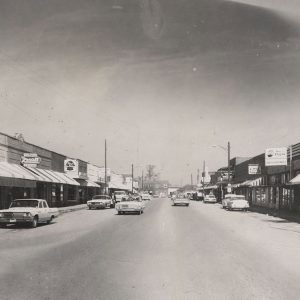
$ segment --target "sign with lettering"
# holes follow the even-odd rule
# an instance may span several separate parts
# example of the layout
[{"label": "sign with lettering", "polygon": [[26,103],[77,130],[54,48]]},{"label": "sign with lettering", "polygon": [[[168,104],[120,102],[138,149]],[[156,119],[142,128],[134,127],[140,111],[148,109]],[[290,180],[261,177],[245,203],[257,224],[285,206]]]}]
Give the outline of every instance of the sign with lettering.
[{"label": "sign with lettering", "polygon": [[39,163],[40,165],[41,159],[36,153],[24,153],[22,157],[21,158],[21,165],[25,167],[34,167],[34,168],[38,166]]},{"label": "sign with lettering", "polygon": [[78,161],[79,160],[73,159],[65,159],[64,164],[64,171],[73,178],[77,178],[79,174]]},{"label": "sign with lettering", "polygon": [[286,147],[283,147],[279,148],[270,148],[266,149],[265,154],[265,165],[268,166],[280,166],[287,165],[287,149]]},{"label": "sign with lettering", "polygon": [[254,175],[261,174],[261,168],[259,164],[249,164],[248,167],[248,174],[250,175]]}]

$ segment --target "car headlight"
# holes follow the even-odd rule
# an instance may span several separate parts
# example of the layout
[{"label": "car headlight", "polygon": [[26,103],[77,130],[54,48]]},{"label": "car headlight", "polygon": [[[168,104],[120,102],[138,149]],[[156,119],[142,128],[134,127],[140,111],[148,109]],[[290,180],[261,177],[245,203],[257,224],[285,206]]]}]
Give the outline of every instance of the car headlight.
[{"label": "car headlight", "polygon": [[29,212],[27,212],[22,215],[25,217],[30,217],[31,215],[31,213]]},{"label": "car headlight", "polygon": [[3,217],[3,213],[0,213],[0,217]]}]

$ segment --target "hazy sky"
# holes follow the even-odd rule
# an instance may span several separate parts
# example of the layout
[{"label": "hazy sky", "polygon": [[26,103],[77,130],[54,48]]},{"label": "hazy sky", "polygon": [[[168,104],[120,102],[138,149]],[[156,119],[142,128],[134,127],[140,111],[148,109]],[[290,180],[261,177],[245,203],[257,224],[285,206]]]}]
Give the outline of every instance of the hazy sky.
[{"label": "hazy sky", "polygon": [[295,16],[300,10],[299,1],[291,0],[282,1],[260,0],[227,1],[207,0],[0,0],[0,109],[1,131],[10,134],[21,131],[27,141],[49,148],[61,153],[103,165],[104,157],[104,138],[108,140],[108,165],[116,172],[130,172],[131,163],[141,167],[153,163],[164,178],[178,184],[188,182],[192,171],[196,177],[196,171],[205,159],[210,171],[226,165],[226,154],[223,150],[210,147],[215,144],[226,146],[228,139],[232,147],[232,156],[249,156],[262,153],[267,147],[282,146],[299,142],[300,42],[300,27]]}]

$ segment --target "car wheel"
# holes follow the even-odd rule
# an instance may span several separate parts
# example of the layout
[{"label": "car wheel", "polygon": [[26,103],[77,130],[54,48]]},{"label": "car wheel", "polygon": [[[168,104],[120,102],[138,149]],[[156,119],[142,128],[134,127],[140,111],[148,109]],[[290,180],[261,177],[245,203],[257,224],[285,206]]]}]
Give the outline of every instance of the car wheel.
[{"label": "car wheel", "polygon": [[38,223],[38,218],[35,216],[32,221],[31,226],[32,228],[36,228]]},{"label": "car wheel", "polygon": [[47,224],[50,224],[53,220],[53,216],[51,216],[51,217],[47,222]]},{"label": "car wheel", "polygon": [[189,207],[189,204],[186,204],[187,207]]}]

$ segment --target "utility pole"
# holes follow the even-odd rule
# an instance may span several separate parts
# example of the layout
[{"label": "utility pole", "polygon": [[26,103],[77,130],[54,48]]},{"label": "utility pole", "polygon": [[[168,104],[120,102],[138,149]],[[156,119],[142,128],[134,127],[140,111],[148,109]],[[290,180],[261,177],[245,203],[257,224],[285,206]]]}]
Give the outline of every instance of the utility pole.
[{"label": "utility pole", "polygon": [[105,196],[107,193],[107,143],[105,138]]},{"label": "utility pole", "polygon": [[205,160],[203,161],[203,165],[202,180],[202,184],[203,194],[203,198],[205,195],[204,187],[205,179]]},{"label": "utility pole", "polygon": [[143,169],[142,171],[142,192],[144,188],[144,178]]},{"label": "utility pole", "polygon": [[228,183],[230,183],[230,142],[228,142],[228,148],[227,146],[228,156]]},{"label": "utility pole", "polygon": [[193,176],[191,172],[191,186],[193,186]]},{"label": "utility pole", "polygon": [[199,184],[200,178],[200,174],[199,176],[200,172],[199,167],[197,170],[197,187]]},{"label": "utility pole", "polygon": [[134,181],[133,177],[134,179],[133,168],[133,163],[132,166],[132,191],[131,189],[133,195],[133,179]]}]

